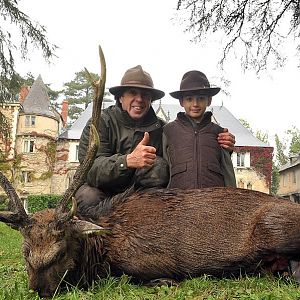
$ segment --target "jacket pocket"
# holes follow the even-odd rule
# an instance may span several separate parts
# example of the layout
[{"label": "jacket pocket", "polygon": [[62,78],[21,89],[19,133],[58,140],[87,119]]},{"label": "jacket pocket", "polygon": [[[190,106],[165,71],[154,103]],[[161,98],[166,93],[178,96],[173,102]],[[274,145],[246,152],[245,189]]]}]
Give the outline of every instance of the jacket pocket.
[{"label": "jacket pocket", "polygon": [[186,171],[187,169],[187,164],[185,163],[182,163],[178,164],[175,166],[171,168],[171,176],[173,176]]},{"label": "jacket pocket", "polygon": [[221,175],[223,175],[223,173],[221,169],[220,165],[213,163],[208,163],[208,164],[207,168],[211,171],[217,173]]},{"label": "jacket pocket", "polygon": [[224,176],[220,165],[215,163],[208,163],[207,166],[207,174],[204,176],[202,178],[203,187],[209,187],[220,186],[224,186]]},{"label": "jacket pocket", "polygon": [[187,165],[185,161],[184,163],[180,163],[175,166],[171,168],[171,176],[170,181],[168,187],[171,188],[180,188],[184,189],[188,187],[186,186],[187,180],[187,175],[186,170],[187,172]]}]

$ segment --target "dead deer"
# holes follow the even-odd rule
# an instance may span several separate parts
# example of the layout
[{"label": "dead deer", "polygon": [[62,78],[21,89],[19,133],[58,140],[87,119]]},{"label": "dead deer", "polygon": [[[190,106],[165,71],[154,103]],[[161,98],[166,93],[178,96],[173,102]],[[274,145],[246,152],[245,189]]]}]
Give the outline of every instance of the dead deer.
[{"label": "dead deer", "polygon": [[[117,276],[127,273],[133,280],[145,282],[161,278],[178,280],[208,274],[216,276],[239,275],[244,272],[251,273],[272,262],[272,258],[279,257],[284,260],[300,260],[300,204],[280,200],[267,194],[249,190],[228,188],[211,188],[195,190],[163,189],[154,189],[136,191],[132,189],[103,201],[99,207],[99,215],[92,220],[76,217],[76,206],[74,202],[72,209],[68,211],[67,204],[76,190],[83,181],[97,147],[97,142],[91,142],[86,160],[79,171],[71,186],[64,195],[57,208],[44,210],[31,215],[27,215],[19,198],[9,181],[0,172],[0,183],[12,202],[13,212],[0,212],[0,220],[19,230],[23,236],[23,253],[29,278],[29,288],[35,290],[42,297],[48,297],[53,295],[62,282],[87,286],[95,280],[111,275]],[[105,78],[105,66],[102,51],[100,51],[102,76],[98,83],[94,83],[96,110],[100,111],[103,94]],[[94,109],[92,125],[99,119]],[[97,132],[94,126],[93,140],[97,140]]]}]

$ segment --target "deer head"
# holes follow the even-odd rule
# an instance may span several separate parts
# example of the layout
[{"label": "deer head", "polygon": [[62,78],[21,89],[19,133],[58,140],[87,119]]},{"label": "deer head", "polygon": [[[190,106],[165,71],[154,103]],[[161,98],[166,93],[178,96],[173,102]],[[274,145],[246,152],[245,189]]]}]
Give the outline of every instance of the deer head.
[{"label": "deer head", "polygon": [[[24,238],[23,245],[23,253],[25,260],[29,277],[29,287],[39,292],[40,296],[49,296],[53,294],[66,270],[72,270],[79,246],[79,240],[75,238],[88,235],[92,233],[106,231],[98,225],[86,221],[80,220],[75,217],[76,211],[76,203],[73,197],[78,188],[84,183],[87,173],[93,163],[95,155],[100,144],[99,136],[97,130],[100,117],[106,78],[106,65],[104,55],[99,45],[99,53],[101,68],[100,80],[94,80],[86,69],[87,76],[92,85],[94,90],[93,109],[89,143],[87,154],[82,164],[78,167],[71,185],[65,192],[55,209],[38,212],[32,215],[27,214],[20,199],[12,185],[4,175],[0,171],[0,184],[8,196],[13,211],[0,211],[0,220],[15,229],[19,229]],[[73,203],[71,210],[66,207],[71,200]],[[63,269],[59,267],[63,265]]]}]

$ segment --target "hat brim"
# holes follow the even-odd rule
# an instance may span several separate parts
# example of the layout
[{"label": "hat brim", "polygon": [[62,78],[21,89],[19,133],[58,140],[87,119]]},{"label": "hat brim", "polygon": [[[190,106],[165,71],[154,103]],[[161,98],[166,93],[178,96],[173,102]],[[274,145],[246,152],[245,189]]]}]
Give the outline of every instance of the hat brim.
[{"label": "hat brim", "polygon": [[147,86],[135,84],[133,85],[126,84],[128,85],[125,85],[117,86],[109,88],[109,92],[115,96],[119,97],[120,96],[124,93],[123,92],[129,88],[137,88],[141,89],[146,90],[150,93],[152,97],[152,101],[160,99],[164,97],[165,95],[166,94],[162,91],[157,89],[151,88]]},{"label": "hat brim", "polygon": [[218,87],[211,87],[209,88],[191,89],[184,89],[179,91],[171,92],[170,94],[173,98],[180,99],[185,95],[188,93],[199,95],[210,96],[215,96],[218,92],[219,94],[220,88]]}]

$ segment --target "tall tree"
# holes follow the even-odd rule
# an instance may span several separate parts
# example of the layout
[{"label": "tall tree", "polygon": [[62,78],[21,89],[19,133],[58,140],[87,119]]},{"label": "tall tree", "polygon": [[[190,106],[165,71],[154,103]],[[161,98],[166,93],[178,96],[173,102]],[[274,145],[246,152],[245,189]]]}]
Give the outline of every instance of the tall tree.
[{"label": "tall tree", "polygon": [[[77,119],[80,114],[83,110],[87,108],[88,104],[92,101],[93,97],[93,89],[86,75],[85,69],[75,73],[75,78],[71,81],[64,84],[64,96],[68,99],[69,105],[69,113],[68,115],[71,121],[71,122]],[[90,73],[94,79],[98,80],[99,76],[94,73]]]},{"label": "tall tree", "polygon": [[287,148],[285,139],[282,140],[282,142],[277,134],[275,134],[275,138],[276,152],[276,158],[277,166],[280,167],[286,164],[288,160],[288,158],[286,154],[285,153]]},{"label": "tall tree", "polygon": [[268,133],[264,132],[260,130],[258,130],[258,132],[257,130],[255,134],[256,138],[257,138],[261,141],[267,144],[269,144],[269,138]]},{"label": "tall tree", "polygon": [[[84,109],[85,110],[93,98],[93,89],[88,78],[86,77],[86,73],[85,69],[75,73],[75,78],[71,81],[64,84],[64,95],[69,103],[69,111],[68,115],[70,119],[71,123],[77,119]],[[92,77],[97,80],[99,79],[99,75],[94,73],[90,73]],[[105,98],[103,100],[103,106],[106,102],[110,102],[110,100]],[[109,92],[105,91],[106,98],[109,94]]]},{"label": "tall tree", "polygon": [[279,172],[279,168],[273,161],[272,164],[272,178],[271,183],[270,192],[272,195],[276,195],[279,188],[280,179]]},{"label": "tall tree", "polygon": [[[0,65],[0,102],[11,101],[15,101],[17,91],[19,91],[22,84],[22,77],[17,72],[15,66],[15,57],[20,55],[22,59],[26,60],[28,56],[29,45],[41,50],[44,57],[47,61],[52,58],[57,47],[49,42],[46,36],[46,30],[43,26],[36,22],[34,22],[23,12],[18,9],[18,4],[19,0],[0,0]],[[0,111],[0,135],[7,136],[7,121],[4,115]],[[15,31],[11,31],[11,27],[14,27]]]},{"label": "tall tree", "polygon": [[293,125],[292,129],[286,131],[288,132],[286,132],[290,137],[289,154],[289,156],[296,155],[300,153],[300,130],[294,126]]},{"label": "tall tree", "polygon": [[[29,45],[30,45],[41,50],[45,59],[48,60],[54,56],[54,52],[57,47],[49,42],[46,36],[46,31],[45,27],[36,22],[32,21],[25,13],[19,10],[18,5],[19,0],[0,0],[0,18],[1,22],[0,29],[0,75],[1,79],[0,84],[0,101],[8,101],[12,98],[11,85],[17,84],[17,73],[15,67],[15,56],[20,55],[23,60],[28,58]],[[10,29],[13,25],[15,31]]]},{"label": "tall tree", "polygon": [[223,54],[220,61],[222,65],[229,53],[236,48],[241,56],[242,64],[244,68],[253,68],[258,72],[266,68],[268,63],[278,65],[282,65],[286,58],[281,51],[286,46],[284,42],[289,37],[299,54],[300,50],[300,0],[283,0],[279,1],[275,0],[243,0],[239,1],[231,0],[226,1],[210,0],[177,0],[177,8],[184,17],[186,21],[186,30],[193,33],[195,41],[202,41],[216,33],[224,39]]}]

